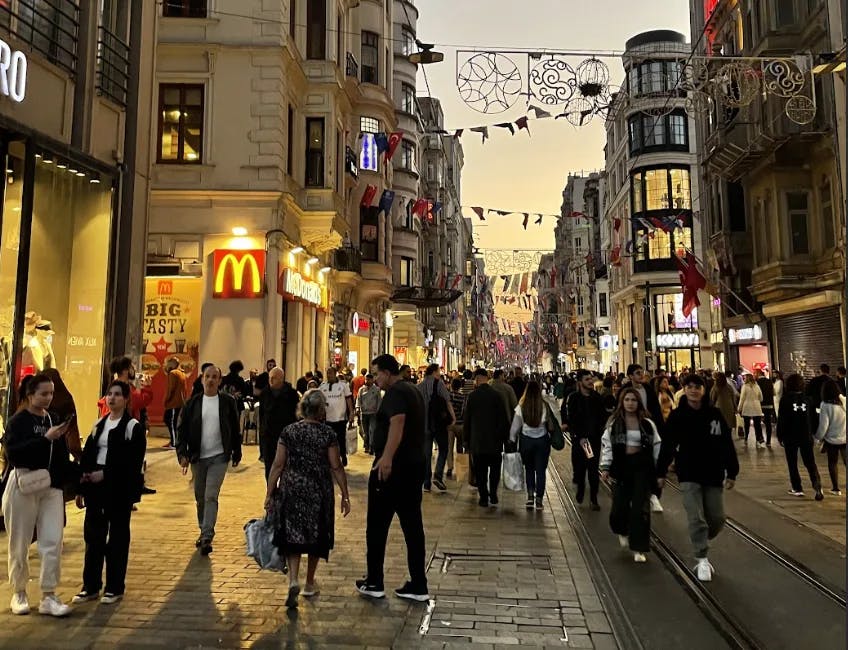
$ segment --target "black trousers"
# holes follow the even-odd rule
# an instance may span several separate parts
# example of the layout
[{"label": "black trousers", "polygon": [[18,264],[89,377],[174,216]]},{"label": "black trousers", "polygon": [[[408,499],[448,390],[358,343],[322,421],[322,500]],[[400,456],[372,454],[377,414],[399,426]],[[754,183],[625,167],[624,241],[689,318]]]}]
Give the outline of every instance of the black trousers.
[{"label": "black trousers", "polygon": [[266,435],[264,433],[259,436],[260,451],[264,465],[266,482],[269,476],[271,468],[273,464],[279,442],[279,436]]},{"label": "black trousers", "polygon": [[815,459],[812,440],[799,441],[784,441],[784,447],[792,489],[796,491],[802,491],[801,477],[798,468],[798,453],[800,452],[801,458],[809,474],[813,489],[816,490],[821,490],[821,481],[820,476]]},{"label": "black trousers", "polygon": [[651,487],[656,483],[651,459],[648,452],[644,451],[636,454],[626,455],[622,458],[620,473],[615,479],[612,506],[610,514],[610,526],[613,532],[619,535],[628,536],[630,549],[635,552],[648,552],[650,548],[650,503]]},{"label": "black trousers", "polygon": [[762,406],[763,414],[763,422],[765,429],[766,443],[770,445],[773,431],[773,426],[774,408],[772,407]]},{"label": "black trousers", "polygon": [[347,466],[348,461],[346,441],[347,421],[343,420],[344,421],[330,422],[326,422],[327,425],[331,427],[336,434],[339,445],[340,454],[343,466]]},{"label": "black trousers", "polygon": [[83,575],[83,589],[90,592],[100,591],[102,584],[102,577],[104,561],[106,565],[106,580],[105,591],[115,594],[124,594],[130,539],[130,522],[133,503],[125,502],[116,502],[106,498],[101,487],[97,487],[86,499],[86,510],[84,524],[84,540],[86,545]]},{"label": "black trousers", "polygon": [[838,470],[838,462],[840,457],[844,466],[846,463],[846,444],[832,444],[825,442],[824,446],[827,456],[828,468],[833,490],[839,491]]},{"label": "black trousers", "polygon": [[384,586],[384,564],[388,534],[393,519],[396,514],[402,529],[407,549],[407,560],[410,579],[414,586],[426,589],[425,557],[426,549],[421,507],[422,499],[421,485],[424,477],[424,466],[416,467],[401,467],[395,466],[389,480],[385,482],[380,481],[375,470],[370,471],[368,486],[368,506],[366,528],[368,580],[374,585]]},{"label": "black trousers", "polygon": [[597,500],[600,482],[599,472],[600,440],[596,443],[590,440],[590,444],[593,452],[593,459],[588,459],[578,439],[572,444],[571,451],[571,457],[573,472],[573,481],[577,488],[578,494],[582,496],[585,490],[586,476],[588,472],[588,480],[590,491],[590,499],[594,504]]},{"label": "black trousers", "polygon": [[501,469],[502,457],[500,453],[487,454],[473,454],[474,469],[476,476],[476,480],[480,501],[488,500],[491,496],[497,497],[497,492],[501,476]]}]

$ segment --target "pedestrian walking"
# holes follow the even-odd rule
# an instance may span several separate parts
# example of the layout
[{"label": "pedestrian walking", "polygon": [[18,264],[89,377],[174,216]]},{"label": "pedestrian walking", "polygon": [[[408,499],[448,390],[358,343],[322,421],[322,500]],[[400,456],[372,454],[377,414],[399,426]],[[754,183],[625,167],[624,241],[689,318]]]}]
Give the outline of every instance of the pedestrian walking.
[{"label": "pedestrian walking", "polygon": [[[286,607],[296,608],[299,593],[308,598],[317,595],[320,590],[315,578],[317,567],[320,559],[327,561],[334,546],[334,478],[341,491],[341,514],[346,517],[350,511],[350,501],[345,470],[342,465],[336,432],[324,423],[327,404],[321,390],[310,390],[305,394],[299,405],[299,414],[302,419],[285,427],[279,435],[267,486],[265,509],[270,512],[276,508],[275,519],[279,522],[274,541],[282,556],[286,557],[289,580],[289,587]],[[302,555],[308,555],[306,583],[302,591],[299,582],[299,568]]]},{"label": "pedestrian walking", "polygon": [[815,500],[819,501],[823,499],[820,477],[813,452],[813,432],[811,412],[813,408],[810,397],[805,394],[805,382],[800,374],[790,374],[785,381],[785,390],[780,403],[777,432],[778,440],[784,448],[791,485],[789,492],[792,496],[804,497],[798,465],[798,456],[799,452],[809,475],[815,494]]},{"label": "pedestrian walking", "polygon": [[737,398],[736,394],[727,378],[726,374],[722,372],[717,372],[715,376],[715,382],[709,393],[710,401],[716,408],[718,408],[731,431],[735,430],[736,426]]},{"label": "pedestrian walking", "polygon": [[775,395],[774,385],[772,381],[768,376],[766,371],[757,370],[755,375],[757,384],[760,389],[762,397],[761,406],[763,413],[763,422],[765,430],[765,443],[767,448],[771,448],[771,444],[773,427],[773,421],[775,413],[774,405]]},{"label": "pedestrian walking", "polygon": [[650,548],[650,499],[652,487],[656,485],[662,486],[664,480],[658,466],[661,443],[661,439],[655,424],[651,419],[636,388],[624,387],[619,394],[618,405],[609,420],[602,436],[602,447],[600,465],[601,477],[604,481],[613,480],[613,500],[609,519],[612,532],[617,534],[622,548],[630,548],[635,562],[645,562]]},{"label": "pedestrian walking", "polygon": [[165,369],[167,377],[167,387],[164,402],[164,420],[169,433],[169,441],[163,448],[170,449],[176,449],[176,442],[177,426],[181,411],[185,403],[186,383],[186,376],[179,367],[179,358],[171,357],[166,361]]},{"label": "pedestrian walking", "polygon": [[[634,363],[629,365],[626,372],[627,378],[623,384],[624,388],[628,386],[636,390],[643,405],[656,428],[661,431],[664,421],[658,396],[651,385],[649,373],[645,372],[642,366]],[[650,500],[652,512],[659,513],[664,511],[660,500],[662,495],[662,487],[654,481],[651,485],[651,495]],[[676,393],[674,403],[676,407],[679,397]]]},{"label": "pedestrian walking", "polygon": [[548,426],[559,426],[552,412],[543,399],[540,384],[536,381],[532,380],[526,383],[523,394],[514,411],[510,432],[510,440],[517,445],[525,470],[525,478],[527,493],[526,510],[542,510],[546,483],[546,473],[551,451],[551,442]]},{"label": "pedestrian walking", "polygon": [[724,489],[733,489],[739,470],[739,465],[734,445],[732,429],[719,409],[709,404],[705,397],[706,389],[704,379],[693,372],[684,379],[685,398],[672,413],[664,430],[663,457],[660,463],[660,475],[664,475],[670,462],[674,462],[683,497],[683,503],[687,514],[689,535],[697,562],[695,571],[699,581],[710,581],[716,570],[708,559],[709,541],[715,538],[724,526]]},{"label": "pedestrian walking", "polygon": [[450,479],[454,476],[455,460],[455,452],[461,453],[464,449],[463,433],[464,415],[468,394],[464,389],[465,380],[461,375],[454,378],[451,382],[450,390],[451,404],[455,417],[454,423],[448,427],[448,446],[445,476]]},{"label": "pedestrian walking", "polygon": [[819,423],[815,437],[817,441],[822,442],[823,448],[827,455],[828,468],[832,486],[830,493],[838,496],[842,494],[839,487],[838,474],[838,463],[840,456],[844,466],[846,462],[846,397],[841,392],[839,384],[832,380],[825,383],[822,388],[822,402],[820,406]]},{"label": "pedestrian walking", "polygon": [[509,436],[511,422],[502,406],[502,398],[488,383],[489,378],[486,369],[479,368],[473,372],[476,387],[468,396],[465,408],[463,424],[463,441],[472,456],[479,497],[478,504],[482,507],[498,505],[498,489],[501,473],[502,453]]},{"label": "pedestrian walking", "polygon": [[572,443],[571,456],[573,472],[573,481],[576,487],[576,501],[581,505],[585,497],[585,486],[587,473],[590,492],[590,506],[592,511],[599,511],[598,495],[599,489],[599,463],[601,451],[601,439],[605,425],[609,417],[605,407],[604,398],[594,389],[595,377],[589,370],[582,369],[577,372],[577,382],[578,390],[570,394],[565,404],[565,418],[562,429],[570,432]]},{"label": "pedestrian walking", "polygon": [[365,382],[359,390],[356,400],[356,408],[360,421],[360,425],[363,433],[365,453],[369,454],[373,454],[373,445],[374,431],[376,423],[376,417],[382,397],[380,388],[374,382],[374,375],[368,372],[365,376]]},{"label": "pedestrian walking", "polygon": [[359,391],[366,383],[368,371],[366,368],[362,368],[359,375],[353,378],[351,382],[351,386],[352,396],[355,401],[358,396]]},{"label": "pedestrian walking", "polygon": [[258,398],[262,393],[270,384],[270,372],[278,366],[275,359],[271,358],[266,361],[265,370],[261,373],[256,375],[253,381],[252,386],[253,390],[252,395]]},{"label": "pedestrian walking", "polygon": [[339,443],[339,447],[343,466],[347,467],[348,461],[346,435],[348,425],[353,425],[355,415],[355,411],[349,384],[338,378],[336,368],[331,367],[327,369],[327,378],[319,387],[327,402],[326,417],[326,422],[336,433]]},{"label": "pedestrian walking", "polygon": [[238,412],[234,397],[219,391],[222,378],[220,368],[211,365],[203,373],[204,393],[194,396],[186,403],[178,428],[177,455],[184,474],[191,465],[196,505],[197,518],[200,535],[195,544],[203,556],[213,552],[213,543],[218,512],[219,495],[230,461],[235,468],[240,462],[242,455],[242,443]]},{"label": "pedestrian walking", "polygon": [[208,367],[212,367],[214,364],[206,362],[201,365],[200,370],[198,375],[195,379],[192,385],[191,396],[202,394],[204,392],[203,379],[203,375]]},{"label": "pedestrian walking", "polygon": [[[130,545],[130,522],[133,504],[141,499],[141,473],[145,449],[145,434],[139,421],[131,417],[127,408],[130,397],[130,385],[116,380],[107,388],[106,399],[110,412],[96,422],[84,445],[81,465],[82,473],[76,505],[85,508],[84,537],[86,546],[81,591],[71,600],[75,604],[100,599],[102,604],[112,604],[123,598]],[[101,599],[100,592],[103,582],[103,561],[106,565],[106,585]]]},{"label": "pedestrian walking", "polygon": [[[423,488],[425,492],[431,492],[431,485],[435,485],[438,490],[444,492],[447,488],[443,480],[448,451],[448,427],[457,421],[452,406],[450,393],[441,378],[441,371],[439,365],[434,363],[426,367],[424,379],[416,386],[422,396],[425,407],[425,439],[424,446],[426,461]],[[432,455],[434,442],[438,451],[434,471],[432,467]]]},{"label": "pedestrian walking", "polygon": [[512,377],[508,383],[512,388],[516,396],[516,398],[520,400],[526,388],[527,381],[523,373],[523,369],[519,366],[515,366]]},{"label": "pedestrian walking", "polygon": [[376,383],[384,393],[377,415],[373,447],[375,458],[368,480],[368,506],[366,526],[367,576],[355,583],[359,593],[374,598],[385,598],[384,581],[384,564],[387,539],[392,520],[397,515],[402,529],[407,549],[407,561],[410,578],[395,594],[400,598],[423,602],[429,600],[425,563],[426,546],[421,507],[422,497],[421,486],[425,473],[425,407],[422,395],[412,384],[402,379],[399,365],[394,356],[385,354],[374,358],[371,369]]},{"label": "pedestrian walking", "polygon": [[751,423],[753,422],[757,448],[765,448],[762,431],[762,422],[763,412],[762,407],[763,395],[753,375],[747,373],[744,378],[737,410],[743,419],[744,439],[744,443],[747,447],[747,442]]},{"label": "pedestrian walking", "polygon": [[63,486],[71,475],[69,453],[65,439],[70,420],[59,421],[55,413],[48,412],[54,393],[54,384],[45,374],[35,374],[26,385],[27,407],[15,413],[6,424],[3,443],[9,473],[2,501],[2,507],[8,539],[8,573],[13,592],[10,607],[13,614],[19,615],[28,614],[30,610],[26,589],[29,579],[28,551],[36,532],[38,552],[41,560],[40,583],[42,598],[38,609],[39,613],[60,617],[70,614],[71,608],[62,602],[55,592],[60,580],[64,519]]},{"label": "pedestrian walking", "polygon": [[285,373],[282,368],[274,367],[268,373],[268,385],[260,392],[259,399],[258,414],[260,425],[258,434],[261,455],[265,466],[265,476],[267,481],[274,461],[280,436],[285,427],[295,422],[297,418],[296,413],[300,397],[291,384],[285,381]]}]

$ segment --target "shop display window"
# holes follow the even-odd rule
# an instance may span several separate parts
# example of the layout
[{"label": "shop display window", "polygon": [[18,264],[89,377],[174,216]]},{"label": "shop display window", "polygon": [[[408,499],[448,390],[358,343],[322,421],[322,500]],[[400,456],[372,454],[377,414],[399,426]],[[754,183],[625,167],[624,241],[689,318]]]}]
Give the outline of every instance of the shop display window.
[{"label": "shop display window", "polygon": [[81,428],[96,419],[101,387],[104,350],[105,316],[112,217],[112,188],[69,164],[44,158],[36,160],[25,320],[22,340],[21,373],[26,374],[53,367],[58,369],[74,398]]}]

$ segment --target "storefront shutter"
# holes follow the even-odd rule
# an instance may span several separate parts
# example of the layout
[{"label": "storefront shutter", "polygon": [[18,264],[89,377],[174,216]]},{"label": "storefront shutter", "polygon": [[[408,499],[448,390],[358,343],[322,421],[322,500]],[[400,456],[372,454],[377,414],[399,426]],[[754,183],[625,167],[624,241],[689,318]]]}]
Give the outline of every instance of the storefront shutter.
[{"label": "storefront shutter", "polygon": [[826,363],[833,369],[843,364],[843,353],[839,307],[835,306],[802,313],[775,318],[778,362],[777,368],[785,374],[798,372],[807,377],[814,377],[822,363]]}]

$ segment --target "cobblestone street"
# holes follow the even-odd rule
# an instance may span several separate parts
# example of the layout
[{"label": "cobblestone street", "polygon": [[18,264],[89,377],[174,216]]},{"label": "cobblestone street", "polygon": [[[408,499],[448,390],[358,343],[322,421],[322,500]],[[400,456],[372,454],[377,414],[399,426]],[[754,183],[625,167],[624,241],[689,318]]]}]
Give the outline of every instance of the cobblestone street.
[{"label": "cobblestone street", "polygon": [[[148,459],[148,481],[159,493],[145,498],[134,516],[126,599],[115,606],[93,603],[77,606],[69,620],[54,620],[36,614],[13,617],[6,606],[11,591],[3,578],[0,646],[10,648],[118,648],[153,647],[184,648],[278,648],[403,648],[434,647],[491,648],[506,646],[616,648],[606,616],[555,491],[549,493],[543,513],[525,512],[522,493],[502,493],[500,508],[483,510],[476,503],[476,493],[461,480],[450,480],[448,493],[424,495],[431,601],[430,605],[411,605],[392,596],[376,603],[357,596],[352,583],[364,573],[365,481],[370,460],[360,453],[352,457],[349,472],[353,510],[347,519],[336,518],[336,549],[317,572],[322,594],[311,600],[302,598],[297,612],[285,611],[286,577],[259,570],[244,553],[243,523],[260,514],[265,485],[256,447],[245,447],[245,462],[225,478],[213,555],[205,559],[193,548],[196,532],[193,498],[188,477],[181,476],[172,453],[159,450],[160,439],[152,439]],[[60,594],[67,601],[79,590],[83,558],[82,513],[69,503]],[[401,585],[406,576],[405,547],[396,522],[388,545],[386,590]],[[39,562],[32,546],[30,602],[40,597],[37,580]],[[464,479],[465,456],[458,456],[459,478]]]}]

